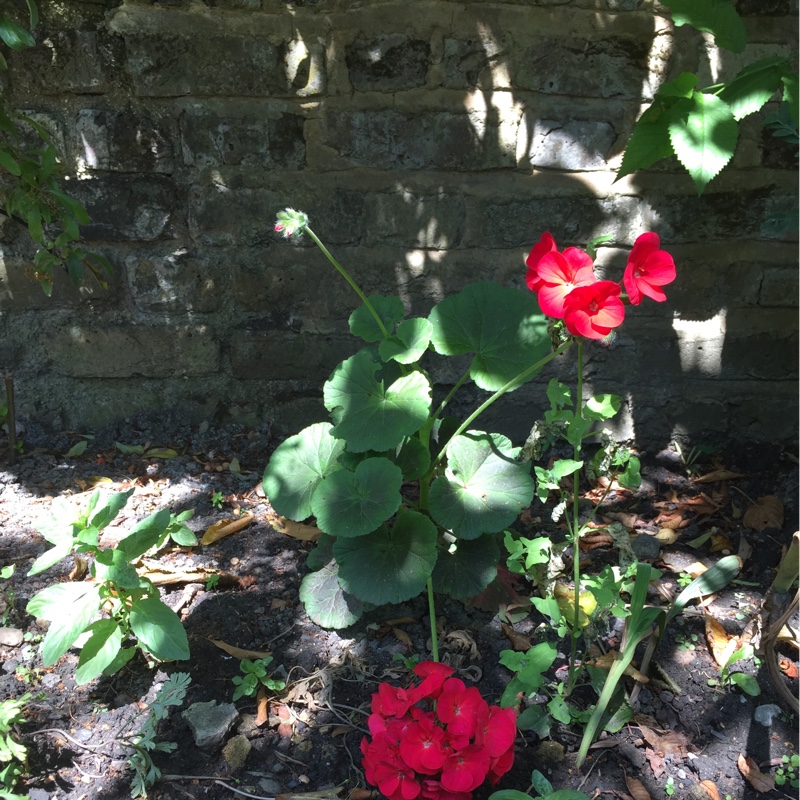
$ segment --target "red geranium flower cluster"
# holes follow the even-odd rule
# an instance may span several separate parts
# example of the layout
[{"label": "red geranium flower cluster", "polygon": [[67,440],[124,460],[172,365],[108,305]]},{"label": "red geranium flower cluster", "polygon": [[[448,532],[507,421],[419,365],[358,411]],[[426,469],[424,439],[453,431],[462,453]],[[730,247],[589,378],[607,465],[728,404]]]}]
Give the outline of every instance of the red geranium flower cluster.
[{"label": "red geranium flower cluster", "polygon": [[[413,800],[418,797],[433,800],[470,800],[473,791],[487,779],[494,785],[511,767],[514,759],[513,745],[516,735],[516,716],[513,709],[489,706],[475,687],[467,688],[461,680],[451,677],[453,668],[437,662],[422,662],[413,671],[423,682],[407,689],[397,688],[385,683],[380,684],[378,693],[374,694],[368,724],[372,739],[365,738],[360,742],[366,779],[390,800]],[[429,700],[436,710],[426,710],[417,704]]]},{"label": "red geranium flower cluster", "polygon": [[[598,280],[594,273],[592,259],[587,253],[571,246],[560,253],[551,234],[547,231],[534,246],[526,260],[527,267],[526,282],[531,290],[538,293],[539,305],[544,314],[556,319],[563,319],[568,331],[575,336],[583,336],[590,339],[604,339],[623,322],[624,316],[621,285],[610,280]],[[654,233],[645,233],[638,237],[629,255],[622,283],[631,304],[638,305],[645,295],[660,303],[667,299],[661,287],[670,283],[677,277],[673,257],[660,248],[660,237]]]}]

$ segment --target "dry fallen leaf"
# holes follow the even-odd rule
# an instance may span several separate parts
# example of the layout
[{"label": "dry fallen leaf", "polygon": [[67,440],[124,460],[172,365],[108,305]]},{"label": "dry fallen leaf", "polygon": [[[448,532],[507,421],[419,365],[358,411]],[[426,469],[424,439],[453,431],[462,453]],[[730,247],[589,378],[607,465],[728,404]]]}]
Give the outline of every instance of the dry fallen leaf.
[{"label": "dry fallen leaf", "polygon": [[698,577],[704,573],[708,568],[700,562],[694,562],[687,567],[683,570],[687,573],[694,579]]},{"label": "dry fallen leaf", "polygon": [[735,472],[725,469],[719,469],[702,476],[693,479],[693,483],[708,483],[717,482],[744,477],[744,474]]},{"label": "dry fallen leaf", "polygon": [[270,519],[270,523],[274,530],[301,541],[315,542],[320,538],[321,532],[317,527],[308,525],[290,520],[282,517]]},{"label": "dry fallen leaf", "polygon": [[261,659],[271,656],[271,651],[261,651],[247,650],[230,645],[222,640],[209,638],[210,642],[230,655],[239,659]]},{"label": "dry fallen leaf", "polygon": [[268,700],[264,686],[259,688],[257,695],[257,714],[254,723],[256,727],[261,727],[268,722]]},{"label": "dry fallen leaf", "polygon": [[634,529],[639,519],[638,515],[634,513],[618,512],[606,512],[603,516],[609,520],[620,522],[629,531]]},{"label": "dry fallen leaf", "polygon": [[773,790],[775,785],[774,777],[770,775],[762,773],[759,769],[757,763],[750,757],[746,758],[740,753],[737,764],[740,770],[744,776],[756,792],[763,793],[769,792]]},{"label": "dry fallen leaf", "polygon": [[655,538],[663,545],[671,545],[678,539],[678,535],[676,531],[670,528],[662,528],[655,534]]},{"label": "dry fallen leaf", "polygon": [[237,532],[248,526],[254,519],[254,515],[250,514],[246,515],[238,519],[221,520],[211,525],[204,534],[201,541],[202,545],[209,545],[224,537]]},{"label": "dry fallen leaf", "polygon": [[639,724],[638,727],[647,742],[657,754],[665,756],[673,755],[684,759],[688,756],[690,741],[684,734],[674,731],[669,731],[661,735],[652,729],[644,725]]},{"label": "dry fallen leaf", "polygon": [[392,632],[397,639],[401,642],[408,647],[413,647],[413,643],[409,634],[400,628],[396,627],[392,627]]},{"label": "dry fallen leaf", "polygon": [[635,800],[652,800],[651,796],[644,785],[641,781],[626,774],[625,777],[627,787],[630,794]]},{"label": "dry fallen leaf", "polygon": [[647,759],[653,772],[654,777],[657,779],[661,777],[667,769],[663,758],[657,754],[650,748],[645,748],[645,756]]},{"label": "dry fallen leaf", "polygon": [[[166,586],[185,583],[203,583],[212,575],[219,574],[212,571],[203,569],[192,570],[181,572],[179,571],[171,572],[159,569],[148,569],[140,572],[143,577],[147,577],[154,585],[162,586]],[[236,580],[229,576],[229,579]]]},{"label": "dry fallen leaf", "polygon": [[[599,669],[610,670],[619,656],[619,651],[611,650],[606,653],[592,660],[591,665]],[[649,678],[637,669],[631,663],[625,669],[623,674],[628,676],[640,683],[649,683]]]},{"label": "dry fallen leaf", "polygon": [[733,549],[733,546],[728,536],[722,532],[711,536],[711,543],[710,552],[714,553],[717,552],[724,552],[731,553]]},{"label": "dry fallen leaf", "polygon": [[532,646],[532,641],[527,637],[518,633],[510,626],[505,623],[502,623],[502,628],[505,635],[511,644],[514,650],[527,652]]},{"label": "dry fallen leaf", "polygon": [[716,663],[721,667],[725,666],[728,662],[728,660],[737,647],[739,643],[738,637],[729,634],[718,620],[706,612],[705,619],[705,631],[709,649]]},{"label": "dry fallen leaf", "polygon": [[74,556],[74,565],[68,576],[68,581],[78,581],[83,579],[87,572],[88,568],[88,562],[84,559],[78,556]]},{"label": "dry fallen leaf", "polygon": [[708,780],[702,780],[699,785],[705,790],[711,800],[722,800],[721,796],[717,787],[712,781]]},{"label": "dry fallen leaf", "polygon": [[792,661],[786,658],[780,658],[778,663],[779,667],[783,674],[790,678],[798,678],[798,668]]},{"label": "dry fallen leaf", "polygon": [[745,513],[743,519],[744,525],[758,532],[763,530],[768,527],[773,528],[782,528],[784,519],[784,508],[783,504],[779,498],[772,495],[759,498],[754,505],[749,508]]},{"label": "dry fallen leaf", "polygon": [[354,788],[349,792],[347,796],[347,800],[368,800],[373,794],[371,790],[366,789]]}]

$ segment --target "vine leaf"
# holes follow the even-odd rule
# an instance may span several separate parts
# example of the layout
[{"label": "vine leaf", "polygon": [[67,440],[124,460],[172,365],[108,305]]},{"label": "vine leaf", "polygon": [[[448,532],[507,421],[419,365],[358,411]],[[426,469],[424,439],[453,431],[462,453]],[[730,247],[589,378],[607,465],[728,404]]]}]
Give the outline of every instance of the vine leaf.
[{"label": "vine leaf", "polygon": [[334,545],[334,554],[339,565],[339,581],[343,589],[362,600],[376,605],[402,602],[418,595],[423,591],[436,563],[437,555],[436,543],[437,535],[436,527],[426,515],[410,510],[402,510],[391,530],[385,525],[372,533],[356,539],[337,539]]},{"label": "vine leaf", "polygon": [[319,529],[332,536],[345,537],[359,537],[374,531],[398,510],[401,500],[400,490],[403,478],[401,469],[384,456],[365,459],[352,471],[344,469],[334,472],[318,484],[313,496],[311,506]]},{"label": "vine leaf", "polygon": [[677,157],[690,174],[700,194],[708,183],[717,175],[733,156],[738,138],[738,125],[729,106],[716,96],[695,92],[691,99],[681,99],[675,108],[675,113],[669,125],[670,140]]},{"label": "vine leaf", "polygon": [[265,470],[262,485],[271,505],[277,513],[294,521],[301,521],[311,516],[311,498],[319,482],[341,468],[338,458],[345,450],[345,444],[331,435],[332,427],[331,423],[316,423],[284,441],[274,452]]},{"label": "vine leaf", "polygon": [[745,67],[719,92],[718,97],[729,106],[735,119],[740,120],[747,116],[760,110],[781,87],[783,79],[787,72],[789,65],[785,58],[776,57],[758,61]]},{"label": "vine leaf", "polygon": [[670,8],[675,26],[690,25],[701,31],[710,33],[714,36],[717,46],[739,54],[744,50],[746,43],[746,31],[743,23],[733,4],[728,0],[663,0],[664,4]]},{"label": "vine leaf", "polygon": [[530,505],[534,492],[534,482],[529,473],[529,464],[519,464],[515,459],[520,448],[514,448],[505,436],[476,431],[470,431],[451,440],[447,447],[448,465],[444,476],[436,479],[430,487],[429,508],[434,521],[461,539],[477,539],[482,533],[499,531],[513,522],[524,507]]},{"label": "vine leaf", "polygon": [[387,387],[384,380],[375,376],[382,365],[376,348],[366,348],[340,363],[324,386],[323,400],[335,423],[332,433],[337,439],[346,439],[348,451],[358,453],[370,450],[385,451],[400,444],[404,438],[418,431],[428,418],[431,402],[431,386],[424,374],[416,371],[398,378]]},{"label": "vine leaf", "polygon": [[551,349],[546,320],[531,293],[486,282],[472,283],[457,294],[443,300],[434,307],[428,318],[432,325],[431,340],[435,350],[442,355],[458,355],[475,353],[470,367],[470,376],[480,388],[492,392],[497,391],[527,368],[547,355]]}]

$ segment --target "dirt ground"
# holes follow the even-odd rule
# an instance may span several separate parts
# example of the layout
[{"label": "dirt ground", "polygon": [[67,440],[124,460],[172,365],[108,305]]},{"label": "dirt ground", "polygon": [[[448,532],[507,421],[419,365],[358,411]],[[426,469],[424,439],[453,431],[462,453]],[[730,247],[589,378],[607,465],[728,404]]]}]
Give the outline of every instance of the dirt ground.
[{"label": "dirt ground", "polygon": [[[157,689],[172,672],[188,672],[192,679],[184,702],[159,726],[159,739],[178,743],[174,752],[154,756],[164,776],[148,796],[170,800],[258,797],[328,791],[318,798],[365,787],[359,750],[371,694],[382,679],[402,683],[409,676],[398,656],[428,655],[428,613],[425,598],[369,612],[353,628],[337,632],[321,629],[309,620],[297,598],[310,545],[275,528],[280,524],[260,489],[260,475],[278,441],[268,431],[204,425],[194,428],[175,415],[137,417],[97,432],[81,456],[64,456],[82,438],[76,432],[50,436],[32,426],[22,434],[25,452],[14,465],[0,463],[0,565],[15,564],[14,576],[0,586],[7,608],[5,626],[25,634],[21,644],[0,645],[0,699],[32,694],[17,735],[29,750],[28,773],[17,790],[34,800],[130,797],[129,751],[119,739],[137,732]],[[719,673],[706,641],[703,611],[692,606],[672,623],[656,655],[650,683],[640,689],[632,722],[601,739],[580,772],[574,766],[582,730],[558,723],[544,742],[528,731],[517,736],[515,765],[496,788],[528,789],[533,768],[545,773],[556,788],[579,788],[591,797],[748,799],[798,797],[789,785],[758,793],[737,766],[740,755],[753,759],[763,773],[774,775],[782,756],[798,752],[797,718],[785,708],[766,727],[753,719],[758,706],[781,703],[761,660],[735,666],[755,676],[763,692],[757,697],[708,685]],[[190,643],[190,661],[149,667],[139,655],[115,676],[75,686],[76,653],[72,650],[52,668],[43,669],[37,646],[46,627],[25,612],[28,599],[47,585],[69,579],[72,558],[39,575],[26,577],[31,562],[49,546],[35,528],[55,496],[72,495],[79,503],[93,487],[117,491],[134,487],[132,498],[108,530],[109,541],[158,508],[195,512],[188,524],[200,536],[214,522],[253,514],[251,524],[211,545],[163,550],[158,563],[167,570],[212,569],[222,573],[218,586],[181,582],[162,588],[165,603],[180,610]],[[670,519],[679,538],[653,555],[665,592],[679,592],[678,575],[696,561],[710,566],[725,552],[741,553],[743,537],[751,549],[738,578],[706,608],[732,634],[740,634],[757,615],[776,567],[798,524],[798,455],[774,445],[759,445],[702,459],[694,467],[700,476],[725,468],[743,477],[696,483],[674,451],[642,455],[644,481],[639,492],[611,492],[604,508],[642,536],[655,533]],[[555,636],[535,609],[505,631],[499,614],[500,593],[475,608],[439,597],[437,607],[443,657],[490,702],[496,702],[512,674],[498,663],[499,652],[521,642]],[[207,700],[230,704],[240,663],[211,640],[246,649],[272,652],[277,674],[284,673],[289,687],[269,702],[266,723],[256,724],[256,703],[246,696],[235,703],[238,715],[226,737],[250,742],[243,767],[223,745],[199,749],[181,710]],[[777,496],[783,507],[783,522],[756,531],[744,525],[744,513],[764,496]],[[560,533],[536,505],[515,525],[520,534],[538,535],[543,526]],[[614,549],[602,546],[583,553],[588,574],[618,557]],[[175,449],[169,459],[121,453],[114,443]],[[797,694],[797,651],[780,651],[787,686]],[[507,576],[504,587],[529,598],[534,588],[522,578]],[[618,632],[609,627],[596,644],[610,649]],[[686,544],[714,528],[714,536],[698,548]],[[562,640],[554,669],[563,667],[568,644]],[[581,704],[594,702],[588,690],[575,696]],[[481,788],[474,797],[484,800],[492,790]]]}]

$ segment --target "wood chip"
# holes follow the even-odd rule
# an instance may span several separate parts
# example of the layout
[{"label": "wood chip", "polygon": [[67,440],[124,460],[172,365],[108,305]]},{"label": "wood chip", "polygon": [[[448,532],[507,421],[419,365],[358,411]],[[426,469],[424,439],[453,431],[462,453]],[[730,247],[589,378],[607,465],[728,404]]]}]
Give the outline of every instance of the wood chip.
[{"label": "wood chip", "polygon": [[238,519],[234,519],[222,520],[213,524],[207,529],[202,538],[201,543],[205,546],[213,543],[224,537],[237,532],[248,526],[255,518],[253,514],[248,514]]},{"label": "wood chip", "polygon": [[224,641],[208,637],[210,642],[230,655],[241,660],[246,658],[254,660],[266,658],[272,655],[270,651],[258,651],[243,649],[229,644]]}]

